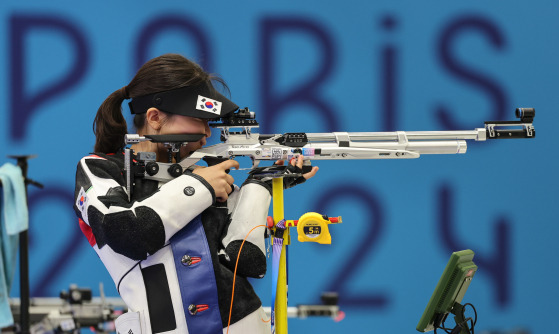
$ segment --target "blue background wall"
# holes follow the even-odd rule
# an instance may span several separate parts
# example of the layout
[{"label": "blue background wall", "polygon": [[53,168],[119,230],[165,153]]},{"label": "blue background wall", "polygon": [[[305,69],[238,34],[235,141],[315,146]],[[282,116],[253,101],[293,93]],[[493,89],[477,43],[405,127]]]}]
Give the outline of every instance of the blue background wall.
[{"label": "blue background wall", "polygon": [[[56,296],[71,283],[91,287],[96,295],[101,281],[108,295],[117,295],[113,282],[81,233],[71,207],[76,162],[93,147],[92,120],[105,96],[127,84],[143,61],[166,52],[178,52],[201,63],[207,70],[218,73],[229,83],[233,100],[256,111],[264,133],[298,131],[470,130],[483,125],[483,121],[513,119],[515,107],[534,107],[537,111],[535,140],[470,143],[467,154],[458,156],[427,156],[411,161],[324,162],[316,179],[287,192],[286,218],[295,219],[308,210],[345,218],[343,224],[331,227],[333,246],[296,243],[290,248],[290,305],[318,302],[321,291],[338,290],[346,319],[338,324],[326,319],[290,320],[290,333],[322,332],[412,333],[452,250],[474,249],[479,271],[464,300],[475,303],[479,314],[478,330],[509,330],[520,327],[537,334],[556,327],[549,321],[557,314],[557,260],[559,227],[556,222],[558,195],[556,136],[559,66],[557,2],[486,1],[481,4],[441,1],[234,1],[99,1],[80,4],[74,1],[1,1],[0,10],[0,155],[37,153],[39,157],[30,162],[29,176],[45,184],[44,191],[30,191],[31,291],[33,296]],[[270,277],[254,283],[266,305],[270,303]],[[234,175],[240,184],[245,176],[238,172]],[[17,285],[11,295],[20,295]]]}]

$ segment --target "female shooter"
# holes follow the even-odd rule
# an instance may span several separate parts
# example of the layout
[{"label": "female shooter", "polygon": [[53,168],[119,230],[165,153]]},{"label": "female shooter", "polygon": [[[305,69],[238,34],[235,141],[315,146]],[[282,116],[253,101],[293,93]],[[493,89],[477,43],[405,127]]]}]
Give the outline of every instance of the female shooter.
[{"label": "female shooter", "polygon": [[[257,229],[247,237],[238,262],[234,302],[231,309],[233,272],[241,242],[252,228],[265,222],[271,198],[270,184],[254,178],[248,178],[240,188],[233,184],[235,179],[225,171],[239,166],[235,160],[229,160],[210,167],[194,167],[166,183],[140,178],[135,179],[130,195],[126,190],[123,147],[127,126],[120,107],[124,100],[132,99],[129,105],[134,117],[134,125],[140,135],[189,134],[204,134],[199,141],[186,144],[180,150],[181,159],[202,147],[211,133],[207,120],[223,117],[237,109],[236,105],[214,89],[212,82],[217,80],[191,61],[179,55],[168,54],[152,59],[142,66],[128,85],[112,93],[100,106],[94,121],[95,153],[80,159],[77,169],[74,207],[81,229],[109,272],[130,311],[117,319],[117,330],[121,333],[218,333],[225,333],[231,316],[229,333],[270,333],[270,327],[257,296],[246,277],[263,277],[266,270],[266,261],[263,230]],[[155,152],[158,161],[165,162],[168,156],[166,148],[161,144],[142,142],[131,146],[135,152]],[[201,99],[213,102],[213,108],[207,109]],[[304,178],[313,177],[317,170],[315,166]],[[292,167],[302,168],[301,158]]]}]

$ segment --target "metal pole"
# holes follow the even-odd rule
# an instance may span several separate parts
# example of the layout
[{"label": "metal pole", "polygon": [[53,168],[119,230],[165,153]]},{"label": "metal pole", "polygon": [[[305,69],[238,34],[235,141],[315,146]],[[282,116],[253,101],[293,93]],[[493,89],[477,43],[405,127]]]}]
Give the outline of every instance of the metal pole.
[{"label": "metal pole", "polygon": [[[19,239],[19,254],[20,276],[20,333],[25,334],[30,334],[30,325],[29,302],[30,298],[29,283],[29,266],[28,243],[28,230],[20,232]],[[25,182],[25,188],[26,200],[27,198],[27,180],[28,164],[27,162],[28,156],[17,156],[17,165],[21,168],[23,177]]]},{"label": "metal pole", "polygon": [[[29,310],[30,306],[29,271],[28,234],[28,230],[22,231],[19,236],[19,254],[20,276],[20,334],[30,334],[30,314]],[[28,191],[27,187],[29,183],[43,189],[43,185],[30,179],[27,177],[28,171],[28,159],[36,158],[36,155],[28,155],[26,156],[8,156],[17,160],[17,164],[21,169],[25,184],[25,192],[27,203],[28,205]]]}]

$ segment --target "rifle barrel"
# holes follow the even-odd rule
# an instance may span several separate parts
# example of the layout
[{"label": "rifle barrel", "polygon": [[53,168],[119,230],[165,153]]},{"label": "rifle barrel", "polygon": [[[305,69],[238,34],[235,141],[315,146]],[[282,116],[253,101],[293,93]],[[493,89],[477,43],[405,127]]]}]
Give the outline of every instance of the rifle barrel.
[{"label": "rifle barrel", "polygon": [[[473,140],[482,141],[486,140],[486,131],[483,127],[475,130],[457,131],[412,131],[390,132],[350,132],[346,133],[351,141],[355,142],[364,141],[398,141],[399,134],[404,134],[408,141],[425,140]],[[307,133],[308,142],[336,142],[336,132],[331,133]]]}]

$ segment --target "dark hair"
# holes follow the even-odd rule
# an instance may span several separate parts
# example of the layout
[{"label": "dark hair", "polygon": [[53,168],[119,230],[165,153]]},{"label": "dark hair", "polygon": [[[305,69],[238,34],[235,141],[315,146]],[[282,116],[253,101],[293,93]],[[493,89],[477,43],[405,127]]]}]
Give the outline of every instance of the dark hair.
[{"label": "dark hair", "polygon": [[[141,67],[128,85],[117,90],[108,96],[101,105],[98,110],[93,123],[93,131],[96,137],[94,151],[101,153],[116,153],[124,148],[124,137],[127,132],[127,125],[122,113],[122,104],[125,99],[132,98],[163,91],[190,86],[197,86],[205,82],[212,88],[212,81],[219,82],[226,90],[227,87],[222,79],[214,75],[206,73],[198,64],[178,54],[165,54],[148,61]],[[138,130],[145,125],[146,113],[134,115],[134,125]]]}]

